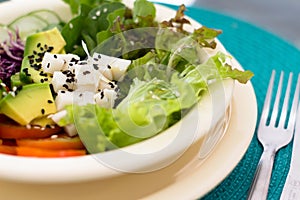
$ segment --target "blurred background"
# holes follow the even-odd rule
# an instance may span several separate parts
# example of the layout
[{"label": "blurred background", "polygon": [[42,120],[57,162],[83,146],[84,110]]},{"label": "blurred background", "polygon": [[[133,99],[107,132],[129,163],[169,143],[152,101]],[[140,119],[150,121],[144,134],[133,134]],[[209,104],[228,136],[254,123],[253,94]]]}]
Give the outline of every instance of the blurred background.
[{"label": "blurred background", "polygon": [[216,11],[223,14],[232,16],[241,20],[249,22],[258,26],[281,37],[296,46],[300,49],[300,0],[151,0],[173,4],[179,4],[183,3],[188,6],[197,6],[202,8]]}]

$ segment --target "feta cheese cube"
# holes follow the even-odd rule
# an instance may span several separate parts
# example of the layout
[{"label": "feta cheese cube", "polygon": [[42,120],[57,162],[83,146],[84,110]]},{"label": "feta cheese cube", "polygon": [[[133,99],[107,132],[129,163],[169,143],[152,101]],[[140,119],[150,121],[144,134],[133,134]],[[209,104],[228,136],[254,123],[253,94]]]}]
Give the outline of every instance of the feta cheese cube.
[{"label": "feta cheese cube", "polygon": [[65,106],[70,105],[72,105],[74,100],[74,92],[67,91],[61,90],[60,91],[59,90],[55,99],[55,103],[57,108],[58,111],[59,109],[59,111],[65,108]]},{"label": "feta cheese cube", "polygon": [[102,107],[108,108],[112,108],[114,106],[116,98],[117,98],[117,92],[115,90],[109,89],[105,89],[99,92],[94,95],[95,103]]},{"label": "feta cheese cube", "polygon": [[74,77],[69,75],[67,72],[67,71],[62,72],[60,71],[55,71],[53,75],[52,82],[51,82],[53,86],[54,91],[56,92],[60,90],[74,90],[75,88],[75,81]]},{"label": "feta cheese cube", "polygon": [[79,91],[77,90],[72,93],[74,93],[73,98],[74,96],[73,102],[74,104],[82,106],[84,105],[91,104],[95,104],[94,95],[96,93],[89,91]]},{"label": "feta cheese cube", "polygon": [[78,65],[75,69],[76,80],[76,84],[77,90],[82,91],[93,91],[93,92],[97,91],[98,86],[98,82],[97,77],[98,73],[95,73],[95,72],[90,65],[81,65],[83,66]]}]

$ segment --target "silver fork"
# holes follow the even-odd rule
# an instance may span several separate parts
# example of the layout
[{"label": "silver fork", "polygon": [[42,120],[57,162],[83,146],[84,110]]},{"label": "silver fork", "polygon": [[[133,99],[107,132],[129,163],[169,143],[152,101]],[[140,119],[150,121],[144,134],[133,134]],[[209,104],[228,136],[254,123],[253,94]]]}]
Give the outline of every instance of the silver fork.
[{"label": "silver fork", "polygon": [[283,104],[280,116],[278,116],[279,110],[279,106],[282,90],[282,85],[284,73],[281,72],[276,96],[269,124],[268,123],[269,114],[272,94],[273,86],[274,88],[275,71],[273,69],[269,84],[265,101],[260,121],[258,128],[257,135],[260,142],[263,146],[264,150],[257,167],[253,181],[249,193],[248,200],[262,200],[267,198],[269,185],[275,156],[277,151],[281,148],[287,145],[292,139],[295,125],[296,117],[296,113],[299,100],[299,77],[297,84],[291,108],[287,126],[286,125],[286,121],[288,113],[289,102],[291,87],[293,73],[290,73]]}]

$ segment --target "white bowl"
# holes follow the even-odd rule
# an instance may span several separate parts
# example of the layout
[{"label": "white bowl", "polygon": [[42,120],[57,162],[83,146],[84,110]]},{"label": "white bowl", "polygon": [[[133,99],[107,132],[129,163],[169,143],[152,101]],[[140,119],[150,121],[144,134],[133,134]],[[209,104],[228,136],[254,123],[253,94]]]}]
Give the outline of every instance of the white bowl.
[{"label": "white bowl", "polygon": [[[209,92],[202,99],[182,120],[160,134],[143,142],[120,149],[97,154],[78,157],[64,158],[48,158],[50,159],[19,157],[0,154],[0,178],[24,182],[52,183],[61,182],[72,182],[95,179],[107,178],[120,175],[123,173],[142,173],[161,169],[171,164],[177,159],[194,143],[200,140],[204,140],[202,144],[199,148],[201,158],[205,159],[216,144],[221,139],[230,116],[230,105],[234,84],[233,80],[220,81],[210,85]],[[16,17],[34,10],[45,8],[56,11],[62,19],[67,20],[71,17],[68,6],[59,0],[44,0],[42,5],[38,0],[14,0],[0,4],[0,23],[8,23]],[[161,21],[175,15],[175,11],[161,5],[156,5],[157,11],[157,20]],[[217,51],[227,52],[219,41],[217,41],[217,49],[213,51],[208,51],[207,54],[213,54]],[[198,27],[202,25],[191,19],[193,27]],[[133,2],[127,0],[123,2],[130,6]]]}]

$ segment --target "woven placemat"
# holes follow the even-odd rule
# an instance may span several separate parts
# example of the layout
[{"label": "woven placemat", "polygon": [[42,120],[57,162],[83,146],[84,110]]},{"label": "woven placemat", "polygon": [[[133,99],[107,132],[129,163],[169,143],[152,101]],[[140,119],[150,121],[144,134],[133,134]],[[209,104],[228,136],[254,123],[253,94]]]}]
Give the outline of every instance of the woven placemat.
[{"label": "woven placemat", "polygon": [[[252,70],[255,75],[252,82],[257,97],[258,107],[258,115],[260,116],[263,103],[271,71],[273,69],[280,71],[300,73],[300,51],[295,47],[277,36],[249,23],[234,18],[230,16],[199,8],[191,7],[187,9],[186,14],[206,26],[222,30],[223,32],[219,38],[227,50],[240,62],[244,69]],[[243,158],[234,170],[227,177],[222,183],[200,200],[235,200],[246,199],[248,191],[254,175],[256,167],[262,152],[262,148],[257,139],[256,133],[246,153]],[[279,199],[288,171],[291,156],[292,144],[280,150],[277,155],[275,160],[271,183],[270,184],[268,199],[273,200]],[[174,9],[178,9],[174,6],[168,6]]]}]

